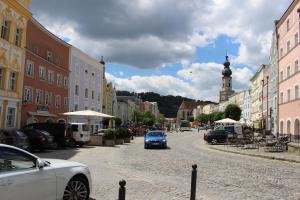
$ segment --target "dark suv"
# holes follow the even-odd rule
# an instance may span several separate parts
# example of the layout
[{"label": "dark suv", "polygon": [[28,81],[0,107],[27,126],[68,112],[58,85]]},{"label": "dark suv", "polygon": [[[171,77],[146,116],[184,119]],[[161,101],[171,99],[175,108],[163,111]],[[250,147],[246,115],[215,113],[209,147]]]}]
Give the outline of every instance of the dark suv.
[{"label": "dark suv", "polygon": [[204,140],[211,144],[223,143],[227,141],[228,138],[234,138],[236,134],[234,131],[234,127],[232,126],[224,126],[226,127],[217,128],[214,130],[212,130],[206,134],[204,134]]}]

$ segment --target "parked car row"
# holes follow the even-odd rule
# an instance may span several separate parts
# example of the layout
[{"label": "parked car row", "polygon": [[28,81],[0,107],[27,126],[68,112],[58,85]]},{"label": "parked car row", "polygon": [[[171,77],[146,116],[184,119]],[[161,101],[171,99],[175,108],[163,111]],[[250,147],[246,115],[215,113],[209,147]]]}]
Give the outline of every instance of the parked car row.
[{"label": "parked car row", "polygon": [[18,147],[26,150],[33,151],[38,150],[43,151],[47,149],[55,149],[60,148],[81,146],[90,142],[90,134],[88,125],[83,123],[61,124],[63,123],[34,123],[25,126],[19,130],[0,130],[0,143],[6,144]]}]

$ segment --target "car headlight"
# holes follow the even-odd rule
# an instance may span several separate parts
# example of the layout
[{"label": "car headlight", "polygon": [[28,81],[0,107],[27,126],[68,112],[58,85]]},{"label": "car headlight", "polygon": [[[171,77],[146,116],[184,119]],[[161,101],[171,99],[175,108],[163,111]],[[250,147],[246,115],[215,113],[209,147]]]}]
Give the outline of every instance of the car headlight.
[{"label": "car headlight", "polygon": [[150,140],[145,140],[145,142],[150,142]]},{"label": "car headlight", "polygon": [[162,139],[162,142],[166,142],[165,138],[163,141]]}]

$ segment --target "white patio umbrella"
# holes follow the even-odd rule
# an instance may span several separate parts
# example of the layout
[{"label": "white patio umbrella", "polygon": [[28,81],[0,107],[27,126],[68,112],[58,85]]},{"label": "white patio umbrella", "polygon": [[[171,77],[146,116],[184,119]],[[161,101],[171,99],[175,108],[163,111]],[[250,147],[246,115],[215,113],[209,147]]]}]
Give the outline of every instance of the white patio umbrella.
[{"label": "white patio umbrella", "polygon": [[63,115],[70,116],[81,116],[85,117],[83,116],[90,117],[98,117],[109,118],[113,118],[114,116],[109,115],[102,113],[90,110],[81,110],[83,111],[79,111],[69,112],[63,113]]},{"label": "white patio umbrella", "polygon": [[81,110],[83,111],[79,111],[69,112],[63,113],[63,115],[70,116],[76,116],[87,117],[89,128],[90,126],[90,122],[91,118],[99,117],[104,118],[111,118],[115,117],[107,114],[106,114],[90,110]]},{"label": "white patio umbrella", "polygon": [[218,124],[240,124],[240,122],[234,120],[229,118],[224,118],[226,119],[219,120],[214,123]]}]

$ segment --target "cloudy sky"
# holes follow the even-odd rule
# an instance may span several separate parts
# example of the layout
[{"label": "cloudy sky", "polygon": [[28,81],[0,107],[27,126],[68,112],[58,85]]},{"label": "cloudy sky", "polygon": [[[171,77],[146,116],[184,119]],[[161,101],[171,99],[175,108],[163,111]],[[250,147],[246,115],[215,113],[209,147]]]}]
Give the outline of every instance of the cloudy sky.
[{"label": "cloudy sky", "polygon": [[192,0],[74,0],[31,0],[31,10],[35,18],[48,29],[61,38],[97,59],[104,55],[106,63],[107,78],[114,83],[118,90],[128,90],[137,92],[152,91],[165,95],[169,94],[180,95],[196,99],[217,100],[219,90],[221,86],[221,71],[226,52],[230,57],[233,73],[233,86],[235,90],[242,90],[249,87],[249,80],[259,65],[268,62],[268,57],[274,21],[282,15],[292,0]]}]

